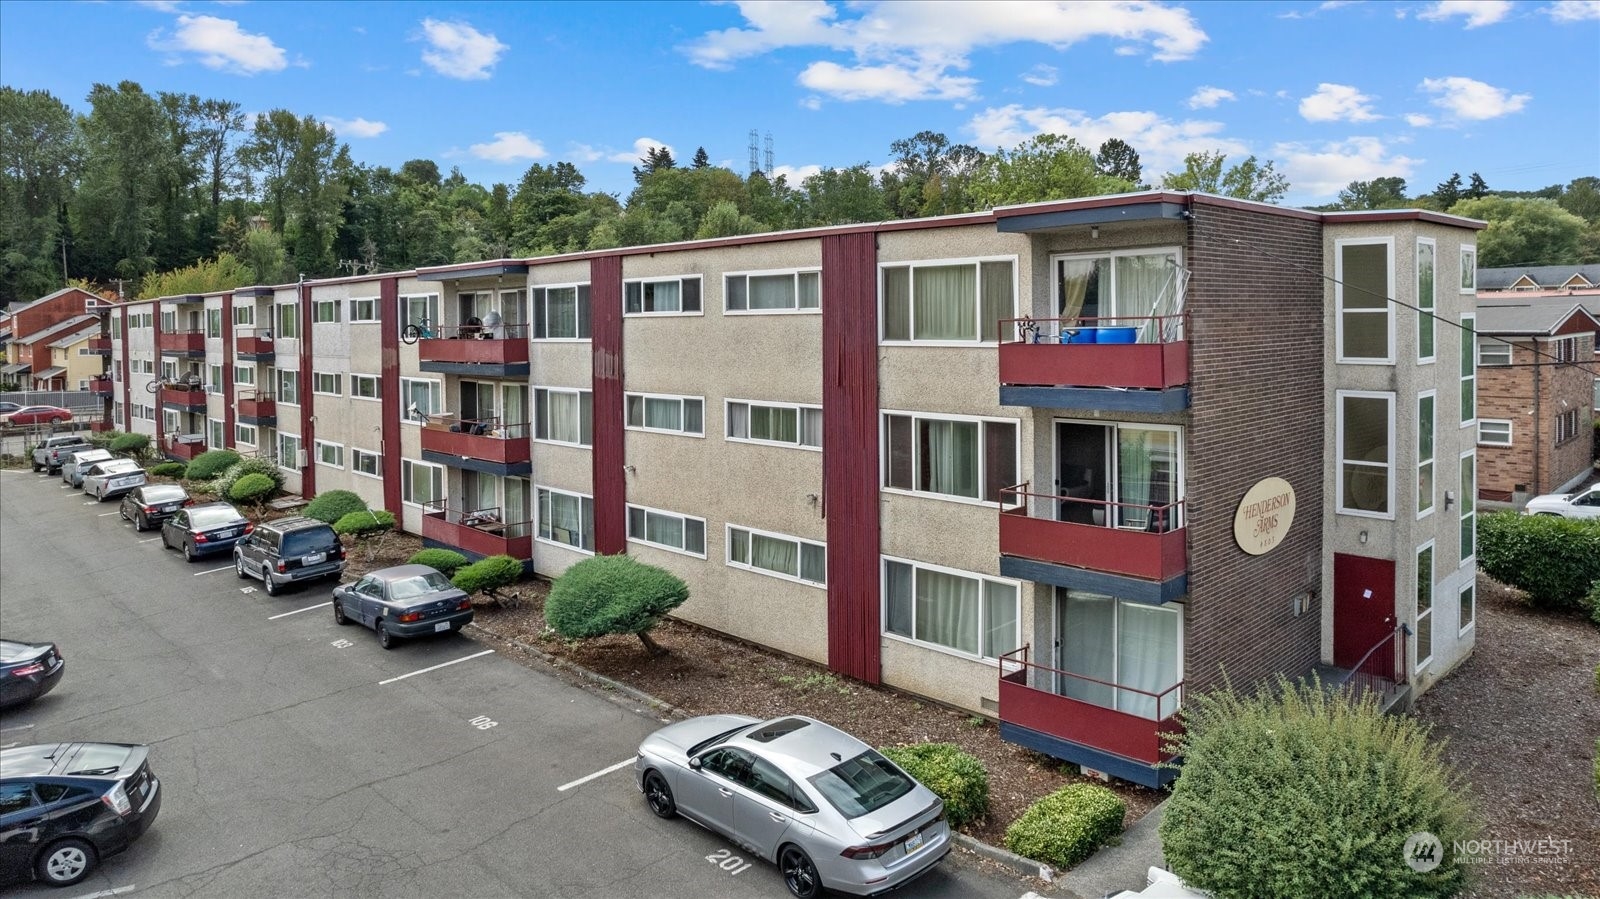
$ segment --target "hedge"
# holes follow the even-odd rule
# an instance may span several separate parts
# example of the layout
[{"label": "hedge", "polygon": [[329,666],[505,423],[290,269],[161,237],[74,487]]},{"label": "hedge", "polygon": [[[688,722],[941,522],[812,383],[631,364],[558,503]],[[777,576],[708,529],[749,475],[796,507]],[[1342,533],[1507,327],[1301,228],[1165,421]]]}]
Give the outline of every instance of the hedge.
[{"label": "hedge", "polygon": [[268,498],[276,491],[277,487],[270,478],[265,475],[257,473],[248,473],[237,479],[230,488],[227,495],[231,500],[241,503],[258,503]]},{"label": "hedge", "polygon": [[361,536],[379,533],[393,529],[396,524],[395,515],[385,510],[364,510],[347,514],[336,521],[332,527],[337,534]]},{"label": "hedge", "polygon": [[408,559],[408,564],[426,565],[435,569],[448,576],[452,575],[459,569],[468,564],[470,560],[463,554],[452,550],[440,548],[428,548],[418,552]]},{"label": "hedge", "polygon": [[553,584],[544,609],[546,621],[557,634],[567,639],[588,639],[610,634],[635,634],[649,652],[653,656],[661,652],[648,633],[665,615],[689,599],[689,589],[683,581],[666,570],[642,563],[626,555],[601,555],[582,560],[569,568]]},{"label": "hedge", "polygon": [[170,461],[151,466],[148,470],[149,475],[179,479],[184,478],[188,467],[186,463],[174,461]]},{"label": "hedge", "polygon": [[281,489],[283,484],[283,475],[274,461],[258,457],[251,457],[241,459],[230,466],[211,484],[210,492],[223,497],[230,496],[232,486],[239,478],[252,473],[261,474],[271,479],[276,489]]},{"label": "hedge", "polygon": [[509,555],[497,555],[488,557],[464,566],[455,572],[452,582],[458,588],[468,593],[484,593],[493,597],[499,589],[518,581],[524,573],[522,563]]},{"label": "hedge", "polygon": [[957,827],[985,816],[988,812],[989,792],[987,771],[979,759],[952,743],[925,743],[881,749],[882,753],[930,789],[944,801],[946,816],[951,826]]},{"label": "hedge", "polygon": [[1477,531],[1477,565],[1481,570],[1500,581],[1526,592],[1529,604],[1539,608],[1578,609],[1584,605],[1584,597],[1600,577],[1600,520],[1581,520],[1539,515],[1523,515],[1508,511],[1480,516]]},{"label": "hedge", "polygon": [[1091,856],[1100,846],[1121,834],[1126,810],[1123,801],[1108,789],[1094,784],[1075,782],[1035,802],[1006,830],[1005,847],[1020,855],[1064,869],[1073,867]]},{"label": "hedge", "polygon": [[335,523],[346,515],[367,510],[367,503],[356,493],[346,490],[331,490],[315,496],[303,510],[303,515],[330,524]]},{"label": "hedge", "polygon": [[142,455],[148,451],[150,446],[150,436],[143,434],[123,434],[110,442],[109,449],[115,453],[136,456]]},{"label": "hedge", "polygon": [[186,478],[195,481],[212,481],[233,465],[238,463],[241,457],[235,451],[223,449],[215,449],[204,452],[192,459],[187,467]]}]

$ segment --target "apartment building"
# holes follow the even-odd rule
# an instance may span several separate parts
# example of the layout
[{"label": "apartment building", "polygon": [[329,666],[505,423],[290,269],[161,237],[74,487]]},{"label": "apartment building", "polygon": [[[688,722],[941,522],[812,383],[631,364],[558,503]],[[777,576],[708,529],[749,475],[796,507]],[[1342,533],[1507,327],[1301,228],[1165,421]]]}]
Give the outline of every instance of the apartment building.
[{"label": "apartment building", "polygon": [[1160,739],[1188,690],[1306,675],[1319,665],[1363,672],[1397,702],[1422,691],[1472,651],[1476,414],[1474,222],[1429,212],[1319,213],[1181,192],[1152,192],[996,209],[985,213],[441,267],[123,304],[112,321],[118,419],[183,457],[209,445],[273,456],[297,493],[351,488],[428,542],[477,555],[509,553],[549,577],[593,553],[626,553],[673,570],[692,587],[679,618],[999,720],[1007,740],[1147,785],[1170,780]]}]

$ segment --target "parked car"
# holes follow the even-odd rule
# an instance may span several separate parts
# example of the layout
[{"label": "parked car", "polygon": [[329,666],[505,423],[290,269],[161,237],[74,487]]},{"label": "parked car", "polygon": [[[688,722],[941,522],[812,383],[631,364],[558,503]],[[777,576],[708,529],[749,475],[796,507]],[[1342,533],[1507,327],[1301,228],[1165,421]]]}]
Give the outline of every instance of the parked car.
[{"label": "parked car", "polygon": [[23,407],[19,404],[14,402],[4,401],[0,401],[0,415],[4,415],[18,411]]},{"label": "parked car", "polygon": [[73,414],[69,409],[46,405],[25,406],[10,413],[0,413],[0,423],[14,426],[44,424],[61,424],[72,420]]},{"label": "parked car", "polygon": [[1165,869],[1152,866],[1147,869],[1147,886],[1142,890],[1137,892],[1125,890],[1111,895],[1108,899],[1210,899],[1209,895],[1190,888],[1178,877]]},{"label": "parked car", "polygon": [[141,532],[160,525],[184,507],[193,505],[193,501],[184,486],[168,483],[144,483],[125,494],[119,507],[119,517],[133,523],[136,530]]},{"label": "parked car", "polygon": [[34,472],[45,471],[53,474],[61,468],[66,458],[72,453],[81,450],[94,448],[89,439],[80,435],[57,435],[44,438],[33,450],[32,461]]},{"label": "parked car", "polygon": [[1600,518],[1600,484],[1595,484],[1587,489],[1576,493],[1542,495],[1531,499],[1523,510],[1524,514],[1557,516],[1583,519]]},{"label": "parked car", "polygon": [[160,527],[163,546],[181,550],[187,561],[231,549],[254,530],[255,526],[233,506],[225,502],[211,502],[178,509],[163,521]]},{"label": "parked car", "polygon": [[793,716],[763,721],[743,715],[712,715],[671,724],[653,733],[640,744],[635,763],[636,782],[653,813],[665,819],[680,814],[777,864],[790,892],[798,899],[811,899],[829,889],[863,896],[895,889],[930,870],[951,851],[950,835],[939,797],[862,741],[815,719]]},{"label": "parked car", "polygon": [[147,746],[115,743],[55,743],[0,750],[0,879],[0,883],[36,878],[54,887],[72,886],[89,876],[102,859],[126,848],[150,827],[161,807],[160,783],[149,767]]},{"label": "parked car", "polygon": [[99,501],[104,501],[107,497],[117,496],[144,484],[146,480],[146,473],[135,459],[115,458],[93,464],[84,474],[82,481],[82,489],[85,494],[93,495]]},{"label": "parked car", "polygon": [[305,517],[290,517],[261,523],[248,538],[237,543],[234,548],[235,569],[240,578],[254,577],[263,581],[265,592],[276,596],[286,585],[328,577],[336,577],[343,572],[345,565],[343,548],[333,528],[321,521]]},{"label": "parked car", "polygon": [[335,588],[333,598],[333,615],[337,624],[346,625],[353,621],[375,630],[381,647],[389,650],[401,639],[459,630],[471,621],[474,613],[468,594],[453,585],[449,578],[435,569],[424,565],[402,565],[374,571],[354,583]]},{"label": "parked car", "polygon": [[109,450],[101,448],[69,447],[65,458],[60,467],[63,482],[73,487],[81,488],[82,478],[88,467],[97,462],[109,460],[116,457]]},{"label": "parked car", "polygon": [[53,690],[59,682],[64,672],[64,659],[54,643],[31,643],[0,639],[0,708],[31,701]]}]

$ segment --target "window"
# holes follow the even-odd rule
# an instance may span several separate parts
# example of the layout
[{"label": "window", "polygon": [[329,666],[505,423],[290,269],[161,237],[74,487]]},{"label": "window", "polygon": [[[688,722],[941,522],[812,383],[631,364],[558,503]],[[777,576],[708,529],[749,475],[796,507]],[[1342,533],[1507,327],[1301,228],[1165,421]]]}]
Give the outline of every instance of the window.
[{"label": "window", "polygon": [[175,382],[177,379],[178,367],[175,361],[163,359],[161,363],[161,379],[168,382]]},{"label": "window", "polygon": [[1393,486],[1391,476],[1394,455],[1391,437],[1393,430],[1393,394],[1338,391],[1339,499],[1338,512],[1386,518],[1393,516]]},{"label": "window", "polygon": [[1428,390],[1418,396],[1418,495],[1417,500],[1418,518],[1424,517],[1433,510],[1435,498],[1435,469],[1436,393]]},{"label": "window", "polygon": [[415,505],[426,505],[440,502],[445,499],[444,486],[444,470],[442,466],[408,459],[402,459],[402,501]]},{"label": "window", "polygon": [[1436,305],[1436,246],[1433,240],[1419,237],[1416,248],[1418,325],[1418,363],[1431,362],[1435,360],[1436,322],[1434,312]]},{"label": "window", "polygon": [[353,298],[348,301],[350,305],[349,316],[351,323],[378,322],[377,298]]},{"label": "window", "polygon": [[1476,250],[1474,245],[1466,244],[1461,246],[1460,257],[1461,264],[1460,271],[1460,293],[1466,293],[1476,292]]},{"label": "window", "polygon": [[206,337],[212,339],[219,339],[222,335],[222,310],[219,308],[206,309]]},{"label": "window", "polygon": [[236,444],[243,444],[253,446],[257,445],[257,430],[255,426],[240,423],[236,423],[234,427],[234,438]]},{"label": "window", "polygon": [[112,317],[110,324],[110,338],[117,339],[121,337],[121,318],[117,317]]},{"label": "window", "polygon": [[999,339],[999,321],[1015,317],[1015,263],[1009,260],[885,266],[881,268],[882,341],[969,342],[993,342]]},{"label": "window", "polygon": [[1059,649],[1059,691],[1070,698],[1154,720],[1165,720],[1176,712],[1181,702],[1182,618],[1180,607],[1147,605],[1083,591],[1057,588],[1056,595],[1057,613],[1061,622],[1062,641]]},{"label": "window", "polygon": [[624,282],[625,313],[631,315],[666,314],[701,314],[701,280],[699,276]]},{"label": "window", "polygon": [[255,310],[252,304],[234,305],[233,312],[234,324],[240,326],[253,326],[255,323]]},{"label": "window", "polygon": [[1476,368],[1476,359],[1475,316],[1465,314],[1462,318],[1461,347],[1461,425],[1466,426],[1476,419],[1476,398],[1475,394]]},{"label": "window", "polygon": [[124,409],[121,401],[115,401],[113,405],[113,421],[120,424],[124,419]]},{"label": "window", "polygon": [[886,488],[993,502],[1000,501],[1000,490],[1018,484],[1017,421],[939,418],[903,413],[886,413],[883,418],[883,432]]},{"label": "window", "polygon": [[732,400],[725,402],[726,436],[728,440],[755,442],[818,449],[822,446],[822,407],[785,404],[771,404]]},{"label": "window", "polygon": [[764,313],[820,310],[820,271],[795,271],[791,272],[752,272],[726,275],[724,281],[725,312],[733,313]]},{"label": "window", "polygon": [[535,393],[535,440],[582,446],[592,446],[592,391],[545,388],[536,388]]},{"label": "window", "polygon": [[313,372],[313,392],[327,395],[338,396],[342,395],[342,377],[341,373]]},{"label": "window", "polygon": [[401,378],[401,400],[405,405],[405,417],[401,420],[420,424],[429,415],[442,412],[442,382],[425,379]]},{"label": "window", "polygon": [[161,329],[162,333],[167,334],[174,333],[177,329],[177,321],[176,312],[172,310],[164,310],[160,313]]},{"label": "window", "polygon": [[1475,583],[1468,582],[1458,593],[1458,616],[1459,629],[1462,634],[1472,626],[1475,620]]},{"label": "window", "polygon": [[954,570],[884,557],[884,620],[886,633],[973,656],[996,658],[1020,646],[1020,632],[1017,583]]},{"label": "window", "polygon": [[208,364],[208,375],[206,385],[206,392],[213,394],[221,394],[223,391],[223,366],[219,364]]},{"label": "window", "polygon": [[167,409],[163,409],[161,415],[163,426],[163,431],[167,434],[175,434],[181,432],[181,427],[179,415],[178,411]]},{"label": "window", "polygon": [[207,418],[207,448],[212,449],[222,449],[226,447],[225,434],[225,423],[221,420]]},{"label": "window", "polygon": [[784,535],[730,525],[727,529],[727,565],[818,586],[826,585],[826,548],[824,544]]},{"label": "window", "polygon": [[569,546],[593,553],[594,508],[593,497],[540,487],[537,489],[539,528],[539,539]]},{"label": "window", "polygon": [[1571,409],[1559,413],[1556,418],[1555,439],[1555,445],[1561,445],[1577,437],[1579,421],[1577,409]]},{"label": "window", "polygon": [[1475,529],[1477,493],[1475,467],[1475,453],[1469,452],[1461,456],[1461,475],[1459,501],[1460,511],[1460,559],[1463,566],[1471,564],[1475,554]]},{"label": "window", "polygon": [[316,300],[313,306],[313,323],[338,323],[341,319],[342,302],[338,300]]},{"label": "window", "polygon": [[1336,241],[1335,291],[1338,313],[1339,362],[1393,363],[1391,308],[1393,289],[1392,238]]},{"label": "window", "polygon": [[1554,338],[1550,342],[1550,354],[1556,363],[1569,363],[1577,361],[1577,337],[1569,337]]},{"label": "window", "polygon": [[630,393],[626,395],[626,426],[631,429],[699,436],[704,434],[703,418],[704,410],[704,398]]},{"label": "window", "polygon": [[256,384],[256,370],[254,365],[248,365],[236,364],[234,368],[234,381],[236,385],[253,386]]},{"label": "window", "polygon": [[350,374],[350,395],[354,398],[370,399],[377,400],[381,398],[378,376],[359,374]]},{"label": "window", "polygon": [[340,444],[317,440],[315,443],[317,464],[342,469],[344,465],[344,447]]},{"label": "window", "polygon": [[439,295],[417,295],[400,297],[401,320],[399,324],[402,333],[407,326],[415,325],[424,330],[436,332],[439,322]]},{"label": "window", "polygon": [[1478,338],[1478,367],[1511,366],[1513,359],[1513,350],[1511,345],[1507,342]]},{"label": "window", "polygon": [[1430,542],[1418,550],[1416,558],[1415,589],[1416,616],[1414,629],[1416,670],[1420,671],[1428,665],[1432,658],[1434,550],[1434,545]]},{"label": "window", "polygon": [[1513,446],[1512,429],[1512,422],[1508,420],[1495,420],[1479,419],[1478,424],[1478,434],[1477,443],[1481,445],[1498,446]]},{"label": "window", "polygon": [[279,467],[291,470],[296,470],[302,467],[300,456],[303,445],[300,436],[279,432],[277,439],[277,457]]},{"label": "window", "polygon": [[276,375],[276,398],[279,403],[299,404],[300,400],[299,379],[299,372],[290,370],[277,370]]},{"label": "window", "polygon": [[276,323],[277,337],[294,339],[298,336],[299,314],[298,303],[291,302],[276,305]]},{"label": "window", "polygon": [[[1182,333],[1179,321],[1160,322],[1155,316],[1171,315],[1182,311],[1184,300],[1181,291],[1179,251],[1172,248],[1153,252],[1146,250],[1083,256],[1058,257],[1052,260],[1053,280],[1052,292],[1056,311],[1063,324],[1114,325],[1121,323],[1147,327],[1144,340],[1169,339]],[[1118,322],[1119,318],[1133,319],[1127,322]]]},{"label": "window", "polygon": [[358,474],[365,475],[380,479],[382,475],[382,463],[381,456],[377,453],[357,448],[351,448],[351,470]]},{"label": "window", "polygon": [[705,520],[633,505],[628,505],[627,510],[628,538],[634,541],[705,558]]},{"label": "window", "polygon": [[588,284],[570,285],[535,288],[531,291],[534,316],[534,339],[585,340],[591,338],[591,318],[590,289]]}]

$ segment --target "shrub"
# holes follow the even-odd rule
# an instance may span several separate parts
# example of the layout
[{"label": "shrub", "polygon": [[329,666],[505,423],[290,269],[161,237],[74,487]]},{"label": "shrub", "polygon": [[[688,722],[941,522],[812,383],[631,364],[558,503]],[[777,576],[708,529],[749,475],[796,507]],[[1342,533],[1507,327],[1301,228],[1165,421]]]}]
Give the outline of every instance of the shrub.
[{"label": "shrub", "polygon": [[1077,783],[1066,786],[1036,802],[1006,830],[1005,844],[1012,852],[1065,869],[1076,865],[1089,857],[1103,844],[1121,834],[1126,809],[1120,798],[1104,787],[1093,784]]},{"label": "shrub", "polygon": [[184,462],[170,461],[151,466],[148,470],[149,475],[179,479],[185,476],[187,466]]},{"label": "shrub", "polygon": [[946,817],[951,825],[957,827],[985,816],[988,810],[989,794],[987,771],[977,758],[951,743],[924,743],[883,749],[882,753],[930,789],[944,801]]},{"label": "shrub", "polygon": [[233,450],[220,449],[205,451],[190,461],[186,474],[187,479],[197,481],[212,481],[233,465],[240,461],[240,455]]},{"label": "shrub", "polygon": [[1480,517],[1478,528],[1477,563],[1482,570],[1498,580],[1525,591],[1530,604],[1539,608],[1577,609],[1594,582],[1600,579],[1600,521],[1568,519],[1541,515],[1527,516],[1508,511]]},{"label": "shrub", "polygon": [[[1600,627],[1600,580],[1596,580],[1591,586],[1585,602],[1590,612],[1590,621]],[[1600,685],[1600,672],[1597,672],[1597,685]]]},{"label": "shrub", "polygon": [[[110,431],[91,432],[87,438],[94,447],[105,449],[110,449],[112,444],[118,439],[127,436],[126,432],[115,430]],[[27,454],[31,455],[32,447]]]},{"label": "shrub", "polygon": [[344,535],[363,536],[380,533],[393,529],[396,524],[396,516],[385,510],[362,510],[345,515],[332,524],[336,534]]},{"label": "shrub", "polygon": [[1170,870],[1196,889],[1239,899],[1336,894],[1387,899],[1451,896],[1463,887],[1467,869],[1446,852],[1442,864],[1425,874],[1401,863],[1405,841],[1412,833],[1431,832],[1448,848],[1474,836],[1475,827],[1461,782],[1442,761],[1440,744],[1430,742],[1427,728],[1411,718],[1384,715],[1372,694],[1359,699],[1328,691],[1318,682],[1294,684],[1280,678],[1275,688],[1266,686],[1248,698],[1227,689],[1185,698],[1184,731],[1173,743],[1185,759],[1159,828],[1163,851]]},{"label": "shrub", "polygon": [[283,474],[272,460],[255,457],[241,459],[230,466],[211,484],[211,492],[222,497],[230,496],[231,487],[239,478],[252,473],[265,475],[273,480],[276,489],[282,489]]},{"label": "shrub", "polygon": [[649,654],[658,656],[663,650],[649,637],[649,631],[667,614],[689,598],[689,589],[682,580],[661,568],[645,564],[625,555],[602,555],[585,559],[572,566],[554,582],[546,602],[544,613],[547,622],[557,634],[567,639],[586,639],[611,634],[634,634],[640,639]]},{"label": "shrub", "polygon": [[278,489],[271,479],[265,475],[257,473],[248,473],[237,479],[230,488],[227,494],[228,498],[236,502],[252,504],[262,502],[271,496]]},{"label": "shrub", "polygon": [[122,434],[110,442],[109,448],[112,452],[122,455],[133,457],[142,457],[148,453],[150,446],[150,436],[142,434]]},{"label": "shrub", "polygon": [[367,510],[367,504],[359,495],[347,490],[332,490],[316,495],[304,509],[302,514],[308,517],[332,524],[348,514]]},{"label": "shrub", "polygon": [[422,549],[408,560],[408,564],[416,564],[429,566],[449,576],[468,564],[470,560],[464,555],[453,550],[438,548]]},{"label": "shrub", "polygon": [[453,585],[468,593],[483,593],[492,597],[497,595],[498,590],[515,582],[523,576],[523,567],[521,562],[508,555],[498,555],[485,558],[459,568],[452,579]]}]

